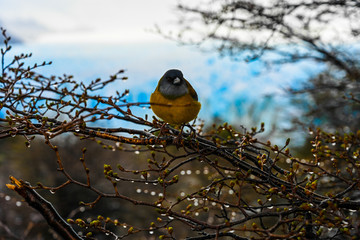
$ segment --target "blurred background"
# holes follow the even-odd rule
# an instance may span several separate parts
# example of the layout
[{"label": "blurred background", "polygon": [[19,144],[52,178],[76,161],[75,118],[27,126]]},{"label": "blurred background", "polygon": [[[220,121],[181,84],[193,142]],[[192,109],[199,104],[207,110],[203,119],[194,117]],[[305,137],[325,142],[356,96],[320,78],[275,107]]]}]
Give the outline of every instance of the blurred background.
[{"label": "blurred background", "polygon": [[[273,130],[279,128],[289,128],[289,113],[294,114],[294,109],[289,104],[289,99],[285,90],[290,87],[298,86],[324,69],[323,65],[314,63],[310,60],[268,68],[262,60],[247,61],[235,60],[212,51],[203,51],[195,46],[184,46],[157,33],[157,27],[166,33],[179,31],[178,23],[180,16],[176,1],[157,0],[153,1],[138,0],[125,2],[108,0],[99,8],[99,1],[68,0],[59,2],[15,0],[11,2],[0,0],[1,10],[0,23],[13,38],[13,54],[23,52],[33,52],[33,62],[53,61],[52,65],[43,69],[44,74],[53,75],[71,74],[79,81],[88,81],[100,77],[104,78],[124,68],[129,80],[118,85],[118,90],[130,89],[129,102],[147,102],[159,79],[166,70],[173,68],[181,69],[185,76],[197,90],[202,106],[199,118],[206,120],[205,124],[210,124],[214,121],[231,123],[237,126],[254,127],[265,121],[266,130],[272,132],[272,138],[277,139]],[[147,114],[151,115],[152,111],[144,110],[136,113],[142,115]]]},{"label": "blurred background", "polygon": [[[196,90],[203,105],[198,118],[205,121],[205,126],[210,126],[214,123],[230,122],[235,129],[258,127],[264,121],[266,131],[263,138],[283,145],[286,138],[292,137],[293,154],[304,158],[308,156],[310,135],[307,126],[327,126],[329,130],[353,131],[359,127],[359,108],[347,107],[338,112],[336,107],[343,104],[337,97],[341,98],[343,94],[327,88],[320,94],[314,92],[295,96],[289,89],[302,89],[309,84],[316,87],[324,79],[334,77],[329,73],[327,64],[307,59],[301,61],[272,64],[266,61],[276,56],[268,55],[266,59],[261,58],[245,62],[242,53],[235,57],[208,50],[169,39],[167,34],[178,32],[182,14],[177,7],[178,1],[160,0],[137,0],[127,1],[109,0],[103,1],[87,0],[69,0],[57,1],[35,0],[0,0],[0,24],[12,38],[13,49],[10,54],[34,53],[28,64],[52,60],[52,65],[42,68],[41,73],[48,75],[73,75],[76,80],[87,82],[99,77],[105,78],[124,68],[128,80],[119,82],[115,88],[105,90],[107,95],[130,88],[128,102],[147,102],[163,73],[171,68],[180,69]],[[35,141],[30,148],[25,148],[22,138],[0,141],[0,223],[0,239],[22,239],[21,236],[27,236],[31,239],[43,239],[58,238],[48,227],[40,215],[23,204],[20,198],[4,188],[10,174],[27,180],[34,184],[38,182],[55,186],[63,182],[64,178],[56,172],[55,156],[41,140]],[[41,192],[43,196],[53,202],[63,216],[74,217],[95,216],[100,213],[118,218],[120,211],[123,219],[135,223],[148,223],[156,216],[151,212],[140,212],[135,215],[129,203],[122,209],[117,200],[81,214],[86,210],[76,204],[81,200],[95,200],[91,193],[82,192],[78,189],[69,189],[69,191],[62,190],[55,194]],[[123,153],[98,151],[101,147],[91,143],[79,141],[73,137],[67,136],[56,143],[63,149],[66,163],[74,174],[81,171],[82,167],[78,160],[81,156],[81,148],[86,144],[90,144],[89,167],[95,169],[93,177],[98,180],[96,184],[102,186],[106,184],[102,174],[104,163],[115,165],[121,158],[127,168],[135,168],[140,166]],[[201,169],[196,175],[194,170],[187,175],[187,181],[197,184],[204,179],[209,179],[207,170],[197,166],[191,166]],[[139,196],[139,192],[146,197],[153,191],[147,186],[135,186],[126,189],[128,195]],[[133,112],[140,116],[153,115],[150,109],[136,108]],[[345,45],[349,49],[358,46],[358,42]],[[323,108],[327,103],[332,103],[324,112],[316,111]],[[20,229],[18,234],[11,235],[12,229]],[[85,175],[81,175],[79,179],[85,181]],[[358,91],[358,84],[352,88]],[[150,239],[149,235],[142,239]],[[176,189],[177,193],[183,189]],[[146,161],[141,163],[146,166]]]}]

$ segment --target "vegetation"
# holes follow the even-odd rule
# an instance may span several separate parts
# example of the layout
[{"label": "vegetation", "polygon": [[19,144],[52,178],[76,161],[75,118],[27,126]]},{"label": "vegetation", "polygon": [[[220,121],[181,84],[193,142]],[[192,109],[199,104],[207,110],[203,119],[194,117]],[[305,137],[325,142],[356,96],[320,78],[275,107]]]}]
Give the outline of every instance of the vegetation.
[{"label": "vegetation", "polygon": [[[134,115],[130,109],[149,105],[145,103],[127,103],[124,97],[130,92],[125,89],[113,96],[103,96],[104,90],[126,79],[123,69],[105,80],[97,79],[87,84],[76,80],[70,75],[58,76],[43,76],[36,70],[52,63],[48,62],[27,66],[26,61],[32,54],[22,54],[11,59],[7,58],[11,49],[6,31],[1,30],[5,40],[1,51],[0,104],[0,162],[2,171],[12,173],[6,189],[2,190],[0,232],[4,239],[58,238],[71,239],[221,239],[326,239],[355,238],[359,237],[358,195],[360,184],[360,131],[352,133],[328,133],[318,129],[310,129],[312,150],[306,159],[293,156],[289,148],[290,138],[280,147],[269,142],[258,139],[265,127],[238,130],[226,123],[204,130],[204,124],[188,125],[178,142],[180,131],[166,124],[159,135],[163,123],[158,120]],[[22,201],[26,202],[33,210],[23,205]],[[108,128],[115,122],[118,127]],[[25,140],[23,147],[18,144]]]},{"label": "vegetation", "polygon": [[289,130],[303,129],[310,126],[317,127],[333,132],[355,132],[359,129],[360,117],[359,99],[360,91],[359,81],[360,77],[359,51],[360,29],[358,22],[360,7],[358,1],[350,0],[300,0],[296,1],[284,0],[271,0],[267,1],[255,0],[236,0],[232,1],[212,0],[206,0],[199,3],[195,2],[178,5],[179,15],[178,31],[173,34],[160,31],[165,36],[185,44],[193,44],[203,48],[217,51],[224,56],[229,56],[235,60],[253,61],[259,59],[268,62],[269,66],[279,66],[306,61],[316,64],[321,69],[325,69],[318,76],[314,76],[299,87],[288,89],[289,96],[293,99],[292,103],[297,107],[296,111],[289,111],[289,121],[294,123]]}]

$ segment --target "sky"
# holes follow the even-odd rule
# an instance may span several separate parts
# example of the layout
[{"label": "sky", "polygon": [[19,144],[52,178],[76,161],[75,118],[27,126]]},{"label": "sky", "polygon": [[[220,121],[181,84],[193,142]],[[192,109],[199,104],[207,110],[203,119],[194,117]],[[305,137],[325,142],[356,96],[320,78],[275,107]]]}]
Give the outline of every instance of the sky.
[{"label": "sky", "polygon": [[[263,121],[269,126],[275,113],[284,105],[284,88],[302,81],[322,69],[309,61],[295,65],[282,65],[268,70],[260,60],[249,63],[232,61],[227,58],[221,58],[215,53],[204,53],[193,47],[182,46],[155,33],[155,25],[160,26],[165,32],[175,30],[178,17],[176,6],[177,1],[161,0],[131,0],[126,1],[110,0],[99,1],[91,0],[65,0],[61,1],[45,0],[0,0],[0,25],[6,28],[9,34],[21,39],[22,43],[13,47],[13,53],[33,52],[32,62],[53,61],[53,65],[43,69],[44,73],[61,75],[65,73],[73,75],[80,81],[87,81],[111,75],[121,69],[125,69],[129,80],[119,85],[117,90],[130,89],[129,101],[137,101],[146,102],[155,88],[158,80],[166,70],[173,68],[181,69],[184,75],[197,90],[202,106],[199,116],[202,120],[216,117],[237,125],[243,125],[249,128]],[[257,113],[260,122],[254,121],[254,116],[249,116],[248,112]],[[152,114],[144,110],[138,114]],[[106,93],[112,94],[113,88]],[[257,102],[257,107],[252,104]]]},{"label": "sky", "polygon": [[46,0],[0,0],[1,11],[0,22],[14,34],[22,37],[26,42],[49,43],[109,43],[160,42],[165,40],[156,34],[148,32],[154,29],[155,24],[171,24],[176,20],[175,13],[176,1],[160,0],[131,0],[126,1],[112,0],[99,1],[97,0],[64,0],[60,1]]}]

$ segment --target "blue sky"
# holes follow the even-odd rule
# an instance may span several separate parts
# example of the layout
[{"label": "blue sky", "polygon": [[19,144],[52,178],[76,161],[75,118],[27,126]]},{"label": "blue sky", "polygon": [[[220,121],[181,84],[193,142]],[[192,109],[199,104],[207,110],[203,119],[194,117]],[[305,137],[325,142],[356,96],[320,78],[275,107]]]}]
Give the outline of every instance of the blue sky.
[{"label": "blue sky", "polygon": [[[227,58],[221,58],[215,53],[204,53],[192,47],[179,45],[152,32],[156,23],[166,31],[176,27],[177,12],[175,11],[176,1],[160,0],[137,0],[129,1],[105,0],[100,6],[97,0],[67,0],[61,1],[33,0],[0,0],[0,25],[4,26],[8,32],[23,40],[23,44],[15,44],[13,52],[33,52],[33,61],[53,61],[53,65],[45,68],[43,73],[60,75],[64,73],[74,75],[77,80],[86,81],[111,75],[121,69],[126,69],[125,75],[129,77],[128,81],[119,83],[116,90],[130,89],[129,101],[146,101],[156,86],[158,80],[167,69],[174,68],[180,69],[198,92],[202,107],[199,117],[203,119],[210,119],[215,116],[238,125],[243,125],[249,128],[257,124],[249,113],[254,111],[260,121],[264,121],[269,126],[273,120],[273,115],[286,114],[287,110],[286,99],[283,89],[291,85],[297,85],[323,68],[310,62],[283,65],[269,69],[259,60],[249,63],[232,61]],[[151,113],[139,108],[139,114]],[[108,94],[114,92],[115,88],[110,88]],[[252,104],[258,103],[257,108]]]},{"label": "blue sky", "polygon": [[[99,77],[105,78],[121,69],[126,69],[125,75],[130,78],[126,82],[120,82],[117,86],[107,89],[107,94],[112,94],[117,90],[130,89],[129,102],[146,102],[157,85],[158,80],[167,69],[178,68],[182,70],[185,76],[197,90],[202,106],[199,117],[203,119],[210,119],[215,116],[229,122],[240,123],[249,127],[254,125],[248,113],[254,102],[259,104],[257,111],[262,111],[264,119],[267,125],[271,124],[271,114],[279,110],[279,104],[283,105],[282,108],[286,107],[286,97],[283,89],[303,81],[321,69],[309,62],[294,64],[284,65],[267,69],[261,61],[256,61],[249,63],[232,61],[227,58],[220,58],[216,53],[210,54],[204,54],[197,50],[190,47],[179,47],[169,41],[168,43],[134,44],[115,44],[106,46],[95,44],[59,44],[27,43],[14,46],[13,53],[20,52],[33,52],[32,62],[53,61],[53,64],[42,69],[43,74],[53,75],[72,74],[79,81],[89,81]],[[259,106],[269,99],[273,100],[264,109]],[[151,112],[142,111],[138,114],[151,114]]]}]

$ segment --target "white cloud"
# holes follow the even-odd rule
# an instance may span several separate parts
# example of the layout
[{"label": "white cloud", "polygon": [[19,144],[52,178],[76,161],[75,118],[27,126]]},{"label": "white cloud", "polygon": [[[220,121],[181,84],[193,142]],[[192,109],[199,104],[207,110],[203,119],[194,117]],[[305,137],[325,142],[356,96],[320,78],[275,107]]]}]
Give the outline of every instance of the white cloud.
[{"label": "white cloud", "polygon": [[65,0],[61,1],[35,0],[30,1],[26,0],[0,0],[1,9],[0,12],[0,19],[8,30],[19,36],[23,36],[25,41],[46,42],[102,42],[106,43],[119,42],[129,42],[160,41],[163,39],[155,34],[147,32],[146,29],[152,29],[156,23],[161,24],[169,22],[175,19],[173,10],[175,1],[161,0],[135,0],[129,1],[107,0],[103,1],[93,0]]}]

